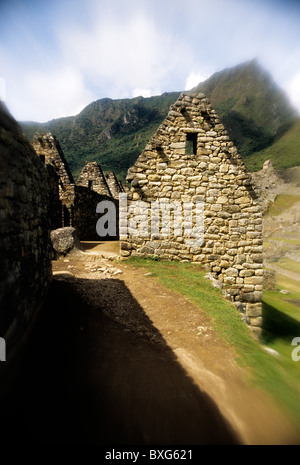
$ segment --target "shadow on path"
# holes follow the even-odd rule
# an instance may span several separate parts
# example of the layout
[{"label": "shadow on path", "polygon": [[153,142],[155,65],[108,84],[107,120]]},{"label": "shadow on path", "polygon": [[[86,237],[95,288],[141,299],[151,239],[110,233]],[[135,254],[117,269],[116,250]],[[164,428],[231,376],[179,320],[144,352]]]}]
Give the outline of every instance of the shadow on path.
[{"label": "shadow on path", "polygon": [[74,279],[55,279],[23,361],[21,370],[7,401],[4,414],[6,429],[2,440],[20,443],[126,445],[154,445],[239,444],[238,439],[224,419],[216,406],[206,393],[200,391],[177,361],[176,357],[123,282],[116,279],[90,280]]}]

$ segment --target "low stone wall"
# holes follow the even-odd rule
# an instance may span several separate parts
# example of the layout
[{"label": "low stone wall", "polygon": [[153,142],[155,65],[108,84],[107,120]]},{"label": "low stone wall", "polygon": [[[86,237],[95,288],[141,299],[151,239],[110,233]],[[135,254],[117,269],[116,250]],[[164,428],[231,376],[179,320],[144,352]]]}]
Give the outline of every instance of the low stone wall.
[{"label": "low stone wall", "polygon": [[48,186],[49,178],[46,167],[36,155],[32,147],[23,135],[18,125],[7,111],[4,105],[0,103],[0,251],[1,262],[0,271],[0,336],[6,340],[7,356],[8,363],[14,357],[27,335],[38,312],[44,301],[51,279],[51,247],[49,235],[48,197],[49,193]]}]

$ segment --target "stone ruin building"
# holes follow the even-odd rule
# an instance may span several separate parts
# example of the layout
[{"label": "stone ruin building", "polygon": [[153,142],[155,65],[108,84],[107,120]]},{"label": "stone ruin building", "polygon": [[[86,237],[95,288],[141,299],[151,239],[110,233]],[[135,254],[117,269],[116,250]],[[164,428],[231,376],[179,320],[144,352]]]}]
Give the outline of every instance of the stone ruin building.
[{"label": "stone ruin building", "polygon": [[[262,233],[262,216],[261,209],[251,183],[251,177],[224,127],[204,94],[184,92],[170,108],[169,113],[147,145],[133,167],[129,169],[127,179],[131,184],[131,190],[128,196],[127,218],[125,230],[120,232],[121,246],[121,255],[126,257],[131,255],[154,256],[164,259],[187,260],[204,264],[209,270],[211,275],[223,289],[224,295],[235,303],[245,320],[258,335],[261,331],[262,317],[263,242]],[[197,241],[191,242],[190,237],[177,233],[183,224],[175,221],[188,203],[192,204],[187,220],[191,223],[197,214],[196,207],[202,204],[204,225],[203,242]],[[166,237],[161,220],[163,206],[172,201],[174,226],[171,236]],[[154,211],[153,205],[160,208],[153,233],[150,227],[150,220]],[[138,225],[145,224],[147,233],[135,234]],[[147,207],[137,215],[137,206]]]},{"label": "stone ruin building", "polygon": [[[225,296],[231,299],[255,332],[259,335],[262,322],[261,297],[263,272],[262,239],[262,219],[261,210],[252,187],[250,175],[216,114],[203,94],[183,93],[170,109],[169,113],[128,173],[131,189],[128,193],[128,230],[125,236],[122,229],[121,255],[125,257],[132,255],[153,256],[164,259],[187,260],[201,263],[208,267],[213,278],[222,286]],[[106,180],[111,196],[96,192],[96,178],[87,176],[88,185],[75,184],[57,139],[50,134],[37,135],[31,145],[7,110],[4,104],[0,103],[0,233],[1,237],[0,246],[1,265],[0,278],[0,337],[5,338],[11,360],[21,350],[47,294],[51,280],[51,266],[52,250],[49,231],[64,226],[72,226],[76,228],[80,240],[101,240],[94,229],[97,221],[96,205],[103,199],[110,199],[117,203],[112,185]],[[138,200],[148,207],[148,216],[152,213],[150,207],[153,203],[161,208],[165,201],[171,201],[174,208],[170,218],[178,219],[176,209],[181,210],[184,203],[192,204],[187,219],[190,224],[196,216],[197,203],[203,204],[204,220],[203,242],[191,245],[189,236],[175,234],[175,227],[167,238],[159,220],[156,224],[156,229],[148,236],[135,236],[130,232],[131,220],[137,220],[135,204]],[[90,176],[96,165],[91,163],[85,170]],[[5,386],[1,379],[0,388]]]},{"label": "stone ruin building", "polygon": [[120,193],[124,192],[124,187],[120,181],[119,181],[114,172],[110,171],[104,174],[100,165],[96,162],[87,162],[84,166],[77,180],[77,184],[82,186],[87,187],[102,195],[106,195],[118,200]]},{"label": "stone ruin building", "polygon": [[[101,168],[96,162],[89,162],[83,168],[75,185],[75,183],[59,143],[56,137],[50,133],[44,134],[36,134],[33,139],[32,144],[37,154],[46,166],[54,167],[58,182],[59,198],[60,206],[53,206],[50,210],[49,215],[52,223],[57,226],[52,228],[73,226],[76,230],[80,240],[96,240],[107,239],[107,237],[100,238],[96,231],[96,225],[99,214],[96,213],[96,208],[98,203],[103,200],[109,200],[113,201],[118,209],[118,200],[112,196],[111,192],[107,184]],[[117,239],[118,237],[109,237],[110,240]],[[55,194],[53,189],[53,198],[55,198]],[[55,181],[52,188],[55,189]]]},{"label": "stone ruin building", "polygon": [[74,193],[71,187],[75,184],[72,175],[57,138],[50,133],[45,134],[36,134],[31,142],[33,147],[43,163],[47,166],[52,166],[56,174],[59,192],[59,197],[61,204],[61,226],[70,226],[72,215],[72,206],[74,202]]}]

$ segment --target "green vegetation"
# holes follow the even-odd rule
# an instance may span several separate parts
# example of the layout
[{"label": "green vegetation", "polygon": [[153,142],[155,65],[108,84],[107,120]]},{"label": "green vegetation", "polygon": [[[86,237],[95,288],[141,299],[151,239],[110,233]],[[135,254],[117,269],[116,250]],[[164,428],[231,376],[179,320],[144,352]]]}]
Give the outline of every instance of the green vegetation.
[{"label": "green vegetation", "polygon": [[[239,313],[233,304],[224,299],[219,289],[212,287],[211,282],[205,276],[206,272],[198,265],[187,263],[160,261],[150,259],[132,258],[128,260],[133,266],[146,268],[166,287],[185,296],[197,305],[210,317],[214,328],[223,340],[227,342],[235,351],[237,355],[237,360],[241,366],[246,367],[251,375],[247,382],[255,383],[272,394],[283,407],[296,417],[299,397],[299,365],[291,359],[292,350],[291,341],[294,337],[300,334],[300,324],[291,316],[286,314],[284,308],[277,309],[278,300],[270,299],[271,293],[266,293],[264,300],[264,334],[261,342],[281,354],[278,358],[266,352],[259,343],[252,336],[249,329],[242,321]],[[277,291],[276,296],[281,295]]]},{"label": "green vegetation", "polygon": [[245,163],[249,170],[254,171],[260,170],[266,160],[271,159],[274,167],[278,169],[287,168],[300,165],[300,119],[298,119],[294,125],[278,140],[272,145],[262,150],[252,154],[250,158],[245,159]]},{"label": "green vegetation", "polygon": [[296,203],[300,201],[300,196],[297,195],[279,194],[276,198],[274,202],[271,203],[269,208],[266,214],[270,215],[271,216],[277,216],[284,212],[287,209],[291,207]]},{"label": "green vegetation", "polygon": [[[300,247],[300,240],[296,239],[291,239],[284,237],[275,237],[271,236],[267,239],[269,239],[269,241],[275,241],[287,244],[294,245],[299,245]],[[268,244],[268,242],[264,242],[264,244]]]},{"label": "green vegetation", "polygon": [[282,258],[277,262],[280,267],[292,272],[299,273],[300,275],[300,263],[290,259],[286,258]]},{"label": "green vegetation", "polygon": [[[291,409],[294,407],[299,416],[299,363],[292,360],[291,355],[292,348],[291,341],[300,334],[300,308],[299,310],[300,299],[299,282],[290,279],[281,275],[277,275],[277,291],[265,291],[263,294],[263,325],[264,335],[263,339],[265,344],[280,354],[280,358],[277,364],[284,374],[285,381],[287,385],[286,387],[278,386],[279,396],[285,399],[287,406]],[[288,291],[287,295],[280,293],[280,290]]]},{"label": "green vegetation", "polygon": [[113,171],[124,183],[129,166],[133,165],[139,155],[168,112],[169,108],[179,96],[179,92],[170,92],[160,96],[147,98],[139,97],[131,99],[112,100],[107,98],[96,101],[90,104],[78,116],[57,119],[40,125],[36,123],[21,123],[22,129],[30,140],[36,131],[43,132],[51,132],[57,136],[75,180],[86,161],[95,161],[100,164],[104,172]]},{"label": "green vegetation", "polygon": [[293,293],[293,298],[298,299],[299,299],[300,302],[300,290],[299,281],[297,281],[287,277],[280,274],[277,274],[277,285],[279,290],[287,290],[291,293]]},{"label": "green vegetation", "polygon": [[[274,139],[272,135],[263,128],[258,127],[254,121],[235,111],[229,111],[223,115],[219,111],[220,117],[224,125],[227,129],[232,140],[238,149],[244,160],[247,162],[247,158],[253,153],[272,144]],[[218,107],[216,107],[217,111],[218,113]]]}]

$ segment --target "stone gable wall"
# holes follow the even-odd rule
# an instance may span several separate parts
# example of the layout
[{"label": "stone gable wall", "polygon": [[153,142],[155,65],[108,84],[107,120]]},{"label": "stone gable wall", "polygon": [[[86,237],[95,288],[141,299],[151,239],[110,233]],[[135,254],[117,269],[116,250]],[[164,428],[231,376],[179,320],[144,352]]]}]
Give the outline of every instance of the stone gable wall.
[{"label": "stone gable wall", "polygon": [[45,166],[47,171],[48,177],[49,198],[48,205],[48,215],[50,223],[50,230],[57,229],[62,227],[62,203],[60,199],[59,192],[59,179],[56,168],[53,165],[47,164]]},{"label": "stone gable wall", "polygon": [[[160,126],[132,168],[129,169],[127,179],[131,184],[131,191],[128,195],[129,203],[128,212],[128,235],[122,237],[121,252],[123,256],[135,255],[154,256],[165,259],[186,260],[204,263],[208,268],[212,276],[220,282],[225,295],[232,300],[241,312],[245,320],[259,334],[261,323],[261,300],[263,267],[262,214],[251,184],[251,178],[238,152],[204,94],[183,93],[171,108],[167,117]],[[193,203],[190,221],[194,221],[196,213],[196,203],[203,203],[204,231],[204,241],[202,245],[190,246],[187,237],[177,236],[174,229],[169,236],[164,238],[162,229],[155,235],[151,235],[150,226],[148,237],[133,237],[134,231],[130,229],[130,222],[137,219],[136,212],[130,213],[137,201],[144,201],[148,206],[148,221],[151,203],[164,200],[182,209],[185,202]],[[144,221],[141,214],[139,221]]]},{"label": "stone gable wall", "polygon": [[80,173],[80,174],[76,183],[77,186],[83,186],[89,188],[94,191],[101,195],[106,195],[111,197],[112,196],[101,167],[97,162],[87,162],[84,166]]},{"label": "stone gable wall", "polygon": [[55,136],[50,133],[43,134],[36,134],[33,139],[31,143],[37,154],[45,164],[53,165],[57,169],[57,173],[59,177],[59,191],[61,200],[66,204],[70,203],[69,202],[68,195],[69,194],[68,187],[70,184],[74,184],[73,178],[67,162],[65,158],[59,142]]},{"label": "stone gable wall", "polygon": [[115,175],[115,173],[110,171],[106,175],[106,180],[110,190],[111,194],[114,199],[118,199],[120,193],[124,192],[124,189],[122,185]]}]

